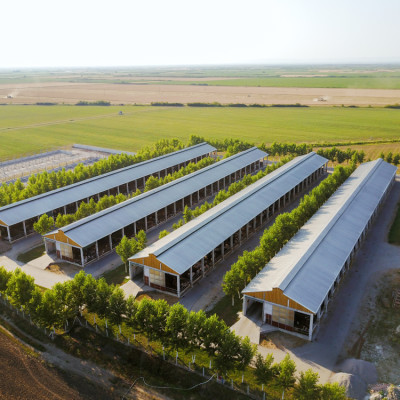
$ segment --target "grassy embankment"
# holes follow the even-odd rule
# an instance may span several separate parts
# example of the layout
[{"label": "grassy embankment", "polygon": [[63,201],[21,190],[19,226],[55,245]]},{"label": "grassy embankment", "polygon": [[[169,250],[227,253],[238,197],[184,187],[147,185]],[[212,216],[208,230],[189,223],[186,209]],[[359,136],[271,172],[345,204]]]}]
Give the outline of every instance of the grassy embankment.
[{"label": "grassy embankment", "polygon": [[[2,145],[0,149],[0,159],[15,157],[53,147],[80,143],[135,151],[160,139],[176,137],[186,141],[192,133],[216,139],[236,138],[256,143],[289,142],[306,142],[311,143],[382,140],[399,140],[400,111],[395,109],[323,107],[295,108],[189,108],[157,107],[143,106],[91,107],[61,106],[0,106],[0,136]],[[117,115],[119,110],[125,113],[121,116]]]}]

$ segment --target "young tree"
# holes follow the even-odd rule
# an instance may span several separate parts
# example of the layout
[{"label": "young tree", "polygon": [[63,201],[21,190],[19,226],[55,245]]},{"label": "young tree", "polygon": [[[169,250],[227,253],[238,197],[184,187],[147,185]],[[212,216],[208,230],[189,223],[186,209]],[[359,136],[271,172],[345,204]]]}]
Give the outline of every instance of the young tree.
[{"label": "young tree", "polygon": [[294,376],[296,369],[295,362],[291,359],[288,353],[283,360],[278,364],[278,371],[276,379],[276,383],[278,387],[282,390],[282,399],[284,396],[284,391],[294,386],[296,380]]},{"label": "young tree", "polygon": [[295,399],[300,400],[320,400],[320,387],[317,385],[319,376],[318,373],[314,372],[310,369],[305,372],[300,371],[300,377],[298,382],[294,388],[294,395]]},{"label": "young tree", "polygon": [[256,366],[255,373],[256,377],[260,384],[267,384],[276,375],[277,371],[276,367],[273,364],[274,358],[272,354],[268,354],[264,359],[260,353],[258,353],[256,357],[255,368]]},{"label": "young tree", "polygon": [[225,374],[232,370],[236,368],[238,363],[238,355],[240,351],[240,338],[228,329],[223,331],[220,337],[217,349],[215,361],[216,366],[218,370]]},{"label": "young tree", "polygon": [[140,230],[137,234],[136,236],[136,240],[138,244],[138,248],[137,251],[139,251],[145,248],[147,244],[147,238],[146,234],[144,230]]},{"label": "young tree", "polygon": [[161,239],[166,236],[170,233],[168,230],[164,230],[160,231],[159,235],[159,239]]},{"label": "young tree", "polygon": [[192,211],[188,206],[185,206],[183,214],[183,218],[185,223],[187,223],[193,218]]},{"label": "young tree", "polygon": [[128,273],[128,258],[135,254],[134,252],[132,240],[129,239],[125,236],[124,235],[121,241],[116,247],[116,252],[120,257],[122,261],[125,265],[125,272]]},{"label": "young tree", "polygon": [[26,310],[29,314],[32,320],[36,322],[40,321],[40,310],[43,299],[43,296],[41,291],[36,285],[34,289],[32,292],[31,298],[27,306],[26,305]]},{"label": "young tree", "polygon": [[39,218],[38,222],[34,223],[33,227],[35,231],[41,235],[43,235],[50,231],[53,228],[54,224],[54,219],[46,214],[44,214]]},{"label": "young tree", "polygon": [[109,303],[110,297],[113,291],[113,287],[107,284],[104,278],[100,278],[97,283],[95,311],[100,318],[106,318],[109,314]]},{"label": "young tree", "polygon": [[345,400],[347,399],[345,387],[341,386],[337,383],[328,383],[320,386],[320,399],[323,400]]},{"label": "young tree", "polygon": [[22,307],[25,309],[32,297],[32,293],[35,287],[34,283],[34,279],[30,276],[26,275],[19,267],[14,272],[10,278],[7,283],[7,287],[6,294],[11,298],[11,303],[17,307]]},{"label": "young tree", "polygon": [[189,313],[187,325],[187,334],[189,343],[193,347],[198,347],[202,346],[204,342],[205,328],[205,324],[207,317],[204,311],[202,310],[196,312],[192,311]]},{"label": "young tree", "polygon": [[3,293],[7,290],[7,284],[13,274],[5,269],[3,266],[0,266],[0,292]]},{"label": "young tree", "polygon": [[170,345],[175,349],[182,348],[186,348],[188,344],[188,334],[187,329],[189,314],[186,308],[179,303],[177,303],[170,307],[168,315],[166,319],[166,334],[169,340]]},{"label": "young tree", "polygon": [[120,326],[123,320],[123,315],[125,314],[127,305],[125,299],[123,290],[119,287],[115,287],[110,297],[109,302],[109,319],[112,324]]},{"label": "young tree", "polygon": [[240,348],[238,354],[238,365],[239,369],[244,370],[251,362],[256,352],[257,346],[250,343],[250,339],[246,336],[243,340],[239,338],[240,344]]}]

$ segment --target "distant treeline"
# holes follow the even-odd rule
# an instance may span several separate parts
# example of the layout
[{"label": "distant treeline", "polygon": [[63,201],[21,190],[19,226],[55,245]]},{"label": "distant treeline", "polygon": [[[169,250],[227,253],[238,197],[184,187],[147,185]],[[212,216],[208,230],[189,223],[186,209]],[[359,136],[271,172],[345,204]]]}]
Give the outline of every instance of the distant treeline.
[{"label": "distant treeline", "polygon": [[[236,103],[222,104],[218,102],[206,103],[208,102],[191,102],[186,104],[189,107],[228,107],[249,108],[253,107],[257,108],[278,107],[310,107],[307,105],[303,105],[299,103],[293,104],[273,104],[269,105],[256,103],[252,104]],[[180,103],[158,102],[152,102],[150,106],[159,106],[180,107],[184,107],[185,105],[184,103]]]},{"label": "distant treeline", "polygon": [[90,102],[86,101],[80,101],[75,104],[77,106],[109,106],[112,104],[108,101],[99,100],[99,101]]}]

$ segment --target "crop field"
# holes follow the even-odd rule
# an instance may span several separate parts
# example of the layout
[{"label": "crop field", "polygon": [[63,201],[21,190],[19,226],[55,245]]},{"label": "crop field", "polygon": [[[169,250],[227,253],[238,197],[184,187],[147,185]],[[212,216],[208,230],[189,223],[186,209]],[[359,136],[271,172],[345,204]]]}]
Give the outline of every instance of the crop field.
[{"label": "crop field", "polygon": [[[228,104],[232,103],[257,104],[295,104],[327,106],[336,105],[384,106],[390,104],[400,103],[400,90],[390,89],[349,88],[293,87],[282,87],[256,85],[250,84],[254,79],[246,79],[242,83],[248,86],[224,84],[232,80],[222,80],[208,81],[214,84],[210,85],[204,81],[196,83],[189,81],[163,80],[139,81],[118,83],[110,81],[84,80],[80,82],[56,82],[5,84],[0,84],[0,104],[33,104],[40,103],[75,104],[80,101],[108,101],[115,105],[124,104],[149,104],[153,102],[188,103],[199,102]],[[234,82],[242,82],[235,79]]]},{"label": "crop field", "polygon": [[[330,107],[290,108],[214,108],[129,106],[112,107],[44,106],[2,106],[0,110],[0,158],[15,157],[30,152],[37,152],[44,148],[68,145],[74,143],[90,144],[95,146],[124,149],[135,151],[160,139],[176,137],[185,141],[193,134],[215,139],[236,138],[256,143],[289,142],[305,142],[312,143],[381,140],[393,140],[400,139],[400,110],[380,108],[352,108]],[[123,115],[118,115],[119,111],[123,111]]]}]

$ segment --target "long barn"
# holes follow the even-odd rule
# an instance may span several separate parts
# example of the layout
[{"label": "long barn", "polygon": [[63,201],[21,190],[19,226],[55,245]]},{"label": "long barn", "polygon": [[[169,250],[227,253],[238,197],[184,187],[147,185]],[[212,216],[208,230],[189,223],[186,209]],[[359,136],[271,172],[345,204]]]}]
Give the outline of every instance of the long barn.
[{"label": "long barn", "polygon": [[107,195],[128,194],[134,192],[138,189],[143,190],[146,180],[151,176],[162,177],[177,170],[191,162],[197,162],[203,158],[216,154],[216,149],[207,143],[202,143],[190,147],[101,175],[20,201],[0,208],[0,238],[12,242],[33,232],[33,225],[41,215],[47,213],[55,218],[59,213],[63,214],[76,212],[81,202],[88,202],[92,198],[99,200],[101,196]]},{"label": "long barn", "polygon": [[258,313],[263,322],[279,329],[311,340],[316,333],[322,316],[326,312],[329,301],[345,273],[350,267],[357,251],[394,182],[397,168],[380,159],[362,164],[283,248],[244,289],[243,315]]},{"label": "long barn", "polygon": [[312,152],[306,155],[298,157],[249,186],[241,191],[130,258],[130,275],[132,277],[142,270],[145,284],[162,291],[166,291],[180,297],[227,255],[237,248],[254,233],[264,225],[287,204],[291,202],[315,181],[325,174],[328,160]]},{"label": "long barn", "polygon": [[186,205],[191,207],[240,179],[246,174],[254,173],[264,167],[264,159],[268,156],[265,152],[253,147],[167,184],[147,192],[62,228],[45,235],[44,239],[47,253],[55,252],[59,258],[82,266],[103,256],[114,249],[124,235],[132,237],[140,230],[148,231],[163,222],[182,212]]}]

